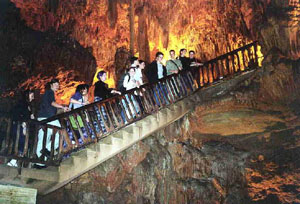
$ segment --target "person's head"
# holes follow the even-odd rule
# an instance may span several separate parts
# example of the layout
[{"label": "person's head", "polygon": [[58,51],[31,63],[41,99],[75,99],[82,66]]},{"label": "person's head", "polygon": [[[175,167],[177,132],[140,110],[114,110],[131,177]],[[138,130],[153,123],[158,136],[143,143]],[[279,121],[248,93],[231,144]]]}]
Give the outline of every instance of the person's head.
[{"label": "person's head", "polygon": [[175,59],[175,50],[170,50],[169,52],[171,59]]},{"label": "person's head", "polygon": [[52,79],[49,83],[50,89],[55,92],[59,89],[59,80],[57,79]]},{"label": "person's head", "polygon": [[89,85],[87,84],[81,84],[76,87],[76,92],[78,92],[83,95],[86,95],[88,93]]},{"label": "person's head", "polygon": [[161,63],[163,59],[164,55],[162,52],[157,52],[156,55],[156,61]]},{"label": "person's head", "polygon": [[145,66],[145,61],[141,60],[139,60],[139,67],[140,69],[144,69],[146,65]]},{"label": "person's head", "polygon": [[185,48],[181,48],[183,49],[180,49],[180,56],[182,57],[186,55],[187,50]]},{"label": "person's head", "polygon": [[189,50],[189,58],[193,59],[194,57],[195,59],[195,51],[191,50],[190,52]]},{"label": "person's head", "polygon": [[28,89],[24,91],[24,98],[27,103],[29,103],[33,101],[35,97],[34,94],[34,90],[33,90]]},{"label": "person's head", "polygon": [[130,58],[130,61],[131,65],[135,65],[135,66],[139,65],[139,61],[137,57],[134,56]]},{"label": "person's head", "polygon": [[104,71],[99,71],[97,75],[98,80],[99,80],[104,82],[106,79],[106,72]]},{"label": "person's head", "polygon": [[135,67],[130,67],[128,71],[129,76],[132,77],[135,75]]}]

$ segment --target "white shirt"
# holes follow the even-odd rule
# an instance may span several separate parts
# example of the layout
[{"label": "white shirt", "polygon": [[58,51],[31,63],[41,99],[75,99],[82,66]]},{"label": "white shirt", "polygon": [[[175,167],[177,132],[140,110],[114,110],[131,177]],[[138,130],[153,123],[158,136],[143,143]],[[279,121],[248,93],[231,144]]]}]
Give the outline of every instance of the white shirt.
[{"label": "white shirt", "polygon": [[137,84],[135,79],[133,78],[135,77],[130,77],[130,78],[129,80],[129,75],[126,75],[124,78],[123,85],[126,89],[127,90],[133,89],[137,87]]},{"label": "white shirt", "polygon": [[140,68],[136,68],[135,71],[134,79],[140,83],[141,86],[143,84],[142,71]]},{"label": "white shirt", "polygon": [[164,78],[163,77],[163,65],[162,64],[157,62],[158,70],[158,79]]}]

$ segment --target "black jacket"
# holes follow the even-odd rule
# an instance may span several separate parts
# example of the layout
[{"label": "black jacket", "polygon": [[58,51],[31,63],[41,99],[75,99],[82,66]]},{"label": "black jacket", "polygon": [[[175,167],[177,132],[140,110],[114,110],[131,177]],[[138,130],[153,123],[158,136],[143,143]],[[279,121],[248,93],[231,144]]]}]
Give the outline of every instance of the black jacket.
[{"label": "black jacket", "polygon": [[[159,80],[158,77],[158,69],[157,62],[156,60],[154,61],[150,64],[148,66],[146,70],[146,76],[148,80],[149,83],[155,83]],[[167,75],[167,70],[165,66],[163,64],[163,77],[166,77]]]},{"label": "black jacket", "polygon": [[108,88],[108,84],[105,83],[100,80],[99,81],[95,83],[95,87],[94,94],[95,98],[97,96],[101,98],[101,100],[104,100],[111,97],[112,95],[111,93],[112,89]]}]

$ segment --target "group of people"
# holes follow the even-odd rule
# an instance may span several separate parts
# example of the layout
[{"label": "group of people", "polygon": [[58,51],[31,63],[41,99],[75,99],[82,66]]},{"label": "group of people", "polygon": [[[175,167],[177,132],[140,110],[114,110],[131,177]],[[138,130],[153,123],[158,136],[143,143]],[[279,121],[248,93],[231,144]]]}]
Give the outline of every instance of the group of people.
[{"label": "group of people", "polygon": [[[97,76],[98,80],[95,84],[94,93],[94,100],[95,102],[107,99],[115,95],[120,95],[127,91],[142,86],[147,81],[152,84],[156,83],[161,79],[169,75],[176,74],[181,71],[188,70],[196,77],[199,72],[193,68],[204,65],[196,59],[194,50],[189,51],[189,57],[185,57],[187,50],[182,48],[177,58],[174,50],[169,50],[170,59],[166,61],[166,67],[163,63],[164,54],[161,52],[157,52],[155,56],[155,60],[146,66],[146,62],[135,57],[130,57],[130,66],[124,72],[117,84],[117,89],[108,88],[108,84],[105,83],[107,76],[105,71],[98,72]],[[88,95],[89,85],[85,84],[78,85],[74,94],[70,99],[69,106],[57,103],[55,99],[55,93],[59,88],[59,82],[56,78],[49,82],[45,92],[42,96],[39,110],[36,112],[32,105],[34,100],[34,95],[33,91],[27,91],[25,96],[17,106],[13,108],[13,120],[16,121],[36,120],[41,121],[51,117],[57,114],[57,110],[61,109],[66,112],[83,106],[89,104]],[[38,157],[50,155],[52,129],[48,129],[46,139],[46,147],[43,147],[44,134],[44,130],[40,129],[38,135],[38,140],[36,153]],[[165,97],[165,88],[163,84],[156,87],[158,95],[154,95],[157,100],[157,103],[159,103],[158,97]],[[55,126],[60,127],[60,123],[57,119],[48,123],[49,124]],[[135,100],[142,97],[142,93],[139,96],[131,99],[136,104],[140,103],[140,100]],[[25,140],[20,139],[19,150],[20,152],[24,151],[21,147]],[[59,144],[59,140],[57,137],[55,140],[54,148],[57,149]],[[136,108],[136,112],[143,111],[138,109],[139,105],[135,105],[128,108],[132,109]],[[96,110],[96,111],[100,121],[100,111],[105,115],[106,114],[104,110]],[[24,122],[21,129],[23,137],[25,137],[25,131]],[[124,115],[129,113],[121,113],[123,119],[126,121]],[[126,100],[129,100],[129,96],[125,93]],[[15,125],[12,129],[16,130]],[[126,102],[123,99],[122,103]]]}]

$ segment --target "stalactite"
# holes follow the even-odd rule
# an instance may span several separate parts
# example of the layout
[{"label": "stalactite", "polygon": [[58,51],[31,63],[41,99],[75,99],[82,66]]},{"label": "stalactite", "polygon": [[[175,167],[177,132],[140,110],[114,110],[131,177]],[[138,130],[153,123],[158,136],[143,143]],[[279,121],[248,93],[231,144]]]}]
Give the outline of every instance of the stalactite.
[{"label": "stalactite", "polygon": [[138,22],[138,30],[137,43],[139,55],[140,58],[149,62],[150,60],[150,53],[148,36],[147,17],[144,7],[140,7],[138,10],[137,14],[139,15]]},{"label": "stalactite", "polygon": [[115,26],[117,22],[118,16],[118,12],[117,7],[118,1],[116,0],[108,0],[108,9],[107,14],[108,12],[108,18],[110,25],[111,28],[115,28]]},{"label": "stalactite", "polygon": [[134,19],[135,13],[134,4],[133,0],[130,0],[129,13],[130,29],[130,52],[133,56],[134,54],[134,48],[135,34],[134,23]]},{"label": "stalactite", "polygon": [[55,14],[59,6],[59,0],[48,0],[47,5],[48,11],[54,13]]}]

